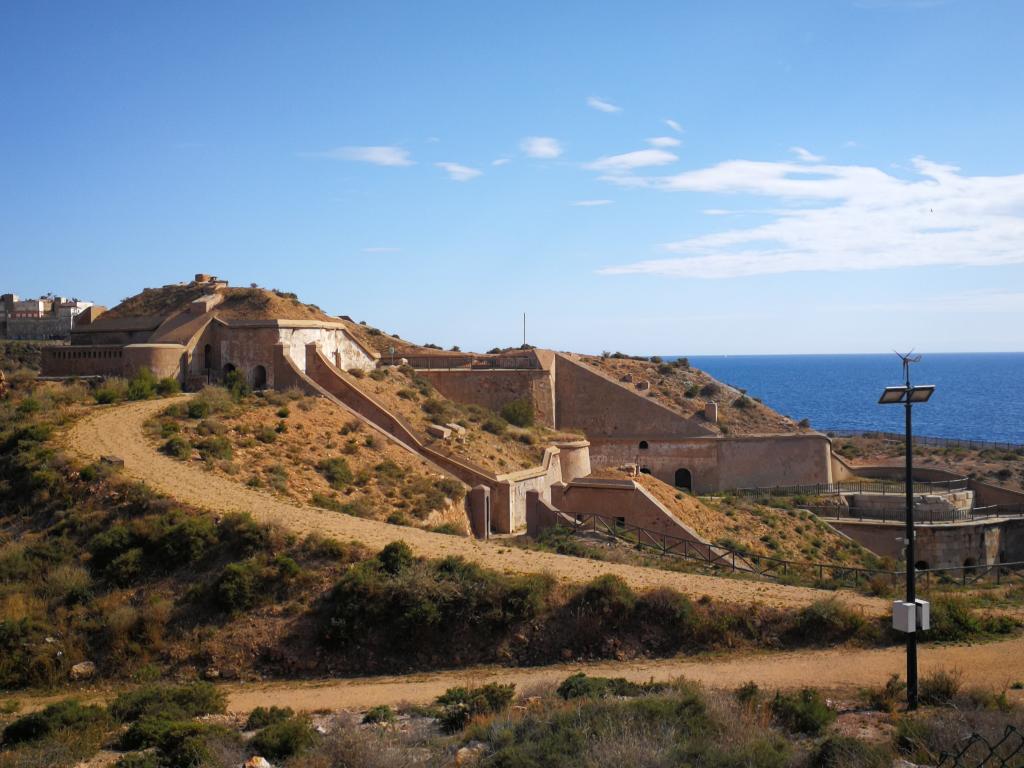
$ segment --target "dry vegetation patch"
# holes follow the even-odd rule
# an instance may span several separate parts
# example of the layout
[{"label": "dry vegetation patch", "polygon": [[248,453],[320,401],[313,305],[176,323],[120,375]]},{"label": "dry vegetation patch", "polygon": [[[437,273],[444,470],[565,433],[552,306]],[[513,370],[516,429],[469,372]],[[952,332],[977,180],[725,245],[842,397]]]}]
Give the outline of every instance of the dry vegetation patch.
[{"label": "dry vegetation patch", "polygon": [[[559,432],[536,424],[523,427],[512,425],[498,414],[480,406],[461,403],[444,397],[409,366],[397,368],[382,368],[363,376],[349,374],[352,382],[410,424],[422,440],[438,450],[462,457],[496,473],[513,472],[540,465],[546,445],[558,439],[579,439],[580,434]],[[429,424],[445,425],[450,423],[458,424],[465,433],[453,432],[451,440],[440,440],[426,433]]]},{"label": "dry vegetation patch", "polygon": [[[595,368],[609,378],[638,395],[648,397],[685,417],[701,421],[701,425],[719,433],[736,435],[791,433],[800,431],[802,427],[788,417],[778,413],[755,398],[748,396],[745,391],[720,382],[701,370],[691,367],[685,357],[669,363],[658,357],[646,358],[631,357],[618,353],[599,355],[569,355],[574,359]],[[717,425],[707,422],[703,416],[706,403],[711,400],[719,404],[719,420]],[[649,389],[643,391],[637,387],[643,382],[649,383]]]},{"label": "dry vegetation patch", "polygon": [[464,486],[380,435],[376,430],[324,399],[305,396],[298,390],[247,395],[235,401],[227,390],[211,386],[192,399],[176,402],[146,425],[151,439],[166,453],[185,461],[200,463],[210,471],[268,491],[342,513],[425,528],[443,527],[450,532],[465,533]]}]

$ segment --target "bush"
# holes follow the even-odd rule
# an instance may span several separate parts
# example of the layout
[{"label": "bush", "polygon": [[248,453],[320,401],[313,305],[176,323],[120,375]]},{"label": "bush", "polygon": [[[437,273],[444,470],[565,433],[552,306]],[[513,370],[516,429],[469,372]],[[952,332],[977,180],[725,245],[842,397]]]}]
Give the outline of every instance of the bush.
[{"label": "bush", "polygon": [[833,735],[827,738],[817,749],[811,757],[810,764],[811,768],[891,768],[894,756],[888,745],[868,743],[852,737]]},{"label": "bush", "polygon": [[209,416],[211,410],[210,403],[204,399],[194,398],[188,402],[187,412],[188,417],[194,419],[203,419]]},{"label": "bush", "polygon": [[271,760],[283,760],[298,754],[312,747],[316,740],[316,734],[309,719],[304,717],[294,717],[271,724],[259,732],[252,740],[251,745],[255,752]]},{"label": "bush", "polygon": [[186,460],[191,457],[193,449],[191,443],[185,438],[178,436],[172,436],[162,447],[163,452],[175,458],[182,460]]},{"label": "bush", "polygon": [[255,435],[256,439],[265,444],[273,444],[277,439],[277,434],[273,428],[264,425],[257,428]]},{"label": "bush", "polygon": [[226,460],[230,460],[233,455],[233,451],[231,443],[226,437],[220,436],[213,436],[200,441],[196,446],[203,458]]},{"label": "bush", "polygon": [[68,699],[50,705],[42,710],[25,715],[8,725],[3,732],[2,743],[6,746],[41,740],[63,730],[79,731],[106,724],[108,718],[105,710],[101,707],[93,705],[84,705],[73,699]]},{"label": "bush", "polygon": [[623,678],[590,677],[583,673],[576,673],[565,679],[557,689],[557,695],[566,700],[581,698],[604,698],[609,696],[624,697],[635,697],[646,693],[663,691],[667,688],[667,684],[655,683],[636,684]]},{"label": "bush", "polygon": [[899,702],[905,695],[907,685],[901,680],[899,675],[893,673],[882,688],[871,688],[860,691],[862,696],[869,707],[877,711],[891,712],[895,710]]},{"label": "bush", "polygon": [[999,635],[1011,633],[1015,626],[1015,621],[1010,617],[1003,615],[979,615],[974,612],[968,602],[962,598],[947,596],[933,601],[931,609],[931,628],[922,635],[926,639],[936,641],[964,641],[987,635]]},{"label": "bush", "polygon": [[353,478],[353,474],[346,460],[341,457],[334,457],[320,461],[316,468],[323,474],[332,488],[338,489],[342,489],[352,484]]},{"label": "bush", "polygon": [[149,399],[153,397],[156,391],[157,383],[157,379],[148,367],[143,366],[138,371],[128,382],[126,395],[129,400],[138,400]]},{"label": "bush", "polygon": [[445,732],[452,733],[462,730],[471,718],[477,715],[493,714],[503,711],[510,705],[515,693],[515,684],[508,684],[489,683],[481,687],[475,688],[456,687],[449,689],[435,701],[444,707],[440,720],[440,725]]},{"label": "bush", "polygon": [[378,558],[384,571],[390,574],[394,575],[399,573],[413,563],[415,559],[411,548],[404,541],[394,541],[385,546],[378,555]]},{"label": "bush", "polygon": [[500,435],[504,433],[508,426],[508,424],[504,419],[497,417],[488,417],[481,425],[482,429],[493,434]]},{"label": "bush", "polygon": [[502,418],[509,423],[519,427],[528,427],[533,425],[534,421],[534,409],[532,401],[527,398],[522,398],[511,401],[502,408],[501,413]]},{"label": "bush", "polygon": [[180,393],[181,391],[181,387],[179,382],[176,378],[170,377],[164,377],[159,380],[156,385],[156,393],[161,396],[167,396]]},{"label": "bush", "polygon": [[922,676],[920,683],[919,699],[922,704],[931,705],[945,705],[951,703],[961,688],[962,682],[962,673],[958,670],[938,670],[930,674]]},{"label": "bush", "polygon": [[179,686],[155,685],[147,686],[118,695],[109,708],[111,715],[121,722],[133,722],[145,717],[153,717],[171,720],[196,717],[209,714],[222,714],[225,710],[226,698],[213,684],[205,682],[195,682],[190,684]]},{"label": "bush", "polygon": [[251,388],[247,382],[243,374],[237,370],[233,370],[228,372],[225,378],[225,386],[234,402],[240,402],[242,398],[251,393]]},{"label": "bush", "polygon": [[366,712],[362,720],[363,724],[389,723],[393,722],[396,716],[392,709],[386,705],[380,705],[371,708]]},{"label": "bush", "polygon": [[278,707],[274,705],[269,708],[260,706],[255,708],[250,714],[243,729],[249,731],[262,729],[272,724],[286,720],[294,716],[294,711],[289,707]]},{"label": "bush", "polygon": [[820,693],[816,689],[805,688],[796,693],[784,694],[777,692],[771,706],[773,716],[780,725],[791,732],[814,736],[820,734],[836,717],[835,712],[829,708]]}]

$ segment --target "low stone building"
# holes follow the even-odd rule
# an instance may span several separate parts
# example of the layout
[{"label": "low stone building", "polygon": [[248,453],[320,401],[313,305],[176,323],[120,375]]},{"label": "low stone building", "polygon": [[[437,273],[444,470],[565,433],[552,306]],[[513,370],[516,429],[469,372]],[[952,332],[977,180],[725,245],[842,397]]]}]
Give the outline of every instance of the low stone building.
[{"label": "low stone building", "polygon": [[197,388],[206,382],[221,381],[230,371],[238,371],[254,389],[282,387],[293,383],[294,371],[305,371],[307,344],[316,343],[333,364],[343,369],[373,369],[380,354],[361,343],[349,330],[346,322],[300,302],[292,295],[256,288],[234,288],[210,275],[198,274],[193,281],[146,290],[108,311],[93,306],[79,317],[70,335],[70,346],[43,349],[42,375],[52,377],[81,376],[131,376],[144,366],[160,377],[174,377],[187,388]]}]

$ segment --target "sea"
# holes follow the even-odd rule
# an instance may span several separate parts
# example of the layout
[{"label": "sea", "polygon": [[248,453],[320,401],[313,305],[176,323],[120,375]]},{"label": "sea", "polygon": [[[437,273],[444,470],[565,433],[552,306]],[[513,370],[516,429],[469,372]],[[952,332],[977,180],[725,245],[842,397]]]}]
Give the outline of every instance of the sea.
[{"label": "sea", "polygon": [[[817,430],[874,430],[903,433],[905,412],[902,406],[877,404],[883,387],[903,384],[902,365],[896,354],[891,354],[689,356],[690,364],[760,400],[776,410],[797,420],[807,418]],[[924,353],[920,362],[911,366],[911,381],[915,384],[934,384],[937,390],[929,402],[914,406],[913,421],[915,435],[1024,444],[1024,353]],[[678,356],[662,356],[669,361]]]}]

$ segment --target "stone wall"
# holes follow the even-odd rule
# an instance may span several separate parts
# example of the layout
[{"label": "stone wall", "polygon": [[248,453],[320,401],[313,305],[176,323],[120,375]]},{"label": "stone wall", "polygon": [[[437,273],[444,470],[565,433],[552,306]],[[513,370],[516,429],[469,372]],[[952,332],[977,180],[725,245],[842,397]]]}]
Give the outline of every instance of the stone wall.
[{"label": "stone wall", "polygon": [[[1024,519],[1014,518],[916,526],[915,558],[919,567],[938,568],[960,568],[965,565],[983,565],[1024,560]],[[878,555],[896,560],[902,558],[902,539],[904,528],[902,523],[887,523],[875,521],[843,520],[829,520],[832,526]]]},{"label": "stone wall", "polygon": [[41,361],[41,376],[122,376],[124,366],[123,347],[117,346],[89,347],[76,348],[71,346],[43,347]]},{"label": "stone wall", "polygon": [[663,505],[641,486],[629,480],[584,480],[563,484],[553,485],[550,500],[553,507],[570,516],[593,514],[619,519],[625,524],[644,528],[655,533],[661,533],[703,544],[708,543],[677,518]]},{"label": "stone wall", "polygon": [[670,439],[609,439],[589,436],[591,461],[594,467],[615,467],[634,463],[657,478],[671,485],[677,485],[677,475],[682,469],[689,473],[691,490],[698,494],[733,488],[830,482],[829,440],[822,435],[812,434],[749,437],[713,437]]},{"label": "stone wall", "polygon": [[123,375],[127,377],[133,376],[144,367],[149,369],[157,378],[173,378],[181,380],[184,372],[186,347],[176,344],[139,344],[124,347],[124,358]]},{"label": "stone wall", "polygon": [[68,316],[65,317],[21,318],[13,318],[6,320],[3,324],[3,334],[6,338],[14,340],[38,340],[67,339],[71,333],[73,318]]},{"label": "stone wall", "polygon": [[[914,514],[915,520],[922,523],[936,521],[942,522],[969,519],[974,502],[974,492],[969,490],[946,493],[920,493],[914,495]],[[890,520],[901,520],[905,517],[906,499],[904,494],[855,493],[846,495],[851,516]]]},{"label": "stone wall", "polygon": [[427,380],[444,396],[455,401],[475,404],[499,412],[507,404],[518,399],[526,398],[533,402],[536,420],[540,423],[552,428],[555,424],[555,387],[551,371],[535,369],[515,370],[492,369],[488,370],[452,370],[438,369],[434,370],[418,369],[416,374]]},{"label": "stone wall", "polygon": [[589,439],[602,438],[626,438],[638,440],[656,438],[677,438],[715,434],[698,420],[686,418],[648,398],[640,396],[597,372],[560,354],[555,354],[554,375],[556,411],[556,427],[568,429],[573,428],[583,430]]}]

